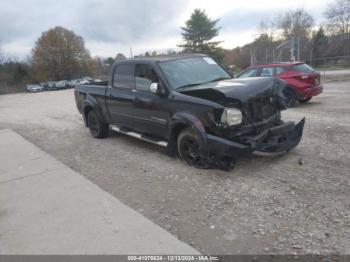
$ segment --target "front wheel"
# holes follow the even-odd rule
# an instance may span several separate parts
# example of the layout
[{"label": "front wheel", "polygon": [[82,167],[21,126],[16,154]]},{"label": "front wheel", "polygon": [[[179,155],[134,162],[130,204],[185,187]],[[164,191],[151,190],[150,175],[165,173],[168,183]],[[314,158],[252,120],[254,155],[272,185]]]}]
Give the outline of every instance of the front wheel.
[{"label": "front wheel", "polygon": [[177,142],[177,147],[179,156],[181,159],[183,161],[189,165],[192,166],[199,168],[210,168],[209,164],[205,163],[201,157],[200,158],[199,144],[199,140],[193,129],[189,128],[187,128],[182,131],[178,137]]},{"label": "front wheel", "polygon": [[95,111],[91,110],[88,114],[87,118],[87,122],[89,130],[93,137],[98,138],[102,138],[107,137],[108,133],[108,125],[105,124],[100,120]]}]

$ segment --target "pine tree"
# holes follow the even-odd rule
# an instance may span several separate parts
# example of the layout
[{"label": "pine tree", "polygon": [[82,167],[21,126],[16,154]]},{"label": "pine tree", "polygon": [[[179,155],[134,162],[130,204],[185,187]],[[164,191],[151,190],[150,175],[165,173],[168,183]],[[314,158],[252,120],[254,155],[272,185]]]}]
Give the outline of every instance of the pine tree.
[{"label": "pine tree", "polygon": [[191,15],[190,19],[185,22],[186,26],[180,28],[183,30],[182,37],[185,43],[179,46],[184,48],[184,52],[202,53],[207,54],[221,61],[223,57],[223,51],[218,45],[221,43],[218,41],[210,41],[215,37],[219,35],[220,28],[217,24],[219,21],[219,19],[213,20],[208,17],[204,10],[196,9]]}]

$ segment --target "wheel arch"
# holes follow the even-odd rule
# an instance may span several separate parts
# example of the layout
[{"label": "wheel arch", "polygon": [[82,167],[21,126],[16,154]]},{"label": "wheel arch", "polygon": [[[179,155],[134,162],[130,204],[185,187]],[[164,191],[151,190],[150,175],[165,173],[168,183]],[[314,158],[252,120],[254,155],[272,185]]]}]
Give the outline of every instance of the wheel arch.
[{"label": "wheel arch", "polygon": [[168,140],[167,153],[170,155],[175,155],[177,148],[177,139],[182,130],[186,128],[192,128],[195,132],[199,140],[200,145],[200,153],[203,157],[207,155],[207,139],[206,132],[204,126],[200,120],[195,116],[189,113],[185,112],[180,112],[173,115],[172,120],[170,123],[168,131]]},{"label": "wheel arch", "polygon": [[91,110],[95,111],[95,112],[100,120],[105,123],[107,124],[107,122],[103,116],[102,111],[98,103],[95,98],[89,95],[88,94],[84,102],[83,112],[83,116],[84,120],[86,126],[88,126],[87,119],[88,114]]},{"label": "wheel arch", "polygon": [[87,118],[89,112],[93,110],[94,110],[92,106],[88,104],[88,105],[85,106],[83,110],[84,122],[86,126],[87,127],[88,127],[88,123]]}]

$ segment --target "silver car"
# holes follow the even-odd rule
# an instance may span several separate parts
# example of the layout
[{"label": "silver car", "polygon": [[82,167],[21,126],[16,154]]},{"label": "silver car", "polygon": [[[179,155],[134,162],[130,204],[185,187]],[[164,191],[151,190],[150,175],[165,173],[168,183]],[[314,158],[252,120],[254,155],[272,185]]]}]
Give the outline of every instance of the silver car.
[{"label": "silver car", "polygon": [[77,79],[77,84],[81,85],[84,84],[88,84],[91,82],[89,80],[83,79],[79,79],[78,81]]},{"label": "silver car", "polygon": [[25,86],[25,90],[28,92],[39,92],[43,91],[44,88],[42,88],[44,87],[36,84],[30,84]]},{"label": "silver car", "polygon": [[55,85],[57,89],[62,89],[67,88],[68,84],[68,81],[66,80],[62,80],[57,82],[56,81]]}]

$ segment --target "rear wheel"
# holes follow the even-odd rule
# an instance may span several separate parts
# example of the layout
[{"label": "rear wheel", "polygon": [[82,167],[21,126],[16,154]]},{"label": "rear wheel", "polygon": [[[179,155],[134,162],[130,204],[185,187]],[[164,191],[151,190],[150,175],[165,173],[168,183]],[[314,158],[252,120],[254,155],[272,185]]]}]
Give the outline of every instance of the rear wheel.
[{"label": "rear wheel", "polygon": [[107,136],[108,134],[108,125],[105,124],[100,120],[95,111],[91,110],[92,111],[89,111],[87,118],[87,122],[90,132],[94,138],[103,138]]},{"label": "rear wheel", "polygon": [[210,165],[206,164],[200,156],[199,145],[199,140],[193,129],[189,128],[187,128],[182,131],[178,137],[177,142],[177,147],[179,156],[181,159],[183,161],[189,165],[192,166],[199,168],[208,168],[209,166]]},{"label": "rear wheel", "polygon": [[300,98],[299,101],[301,103],[305,103],[311,100],[313,98],[311,97],[307,98]]}]

